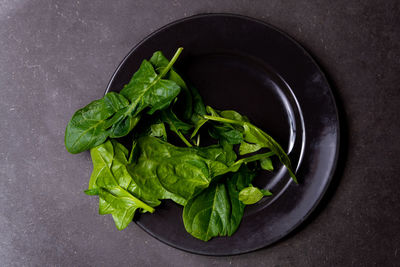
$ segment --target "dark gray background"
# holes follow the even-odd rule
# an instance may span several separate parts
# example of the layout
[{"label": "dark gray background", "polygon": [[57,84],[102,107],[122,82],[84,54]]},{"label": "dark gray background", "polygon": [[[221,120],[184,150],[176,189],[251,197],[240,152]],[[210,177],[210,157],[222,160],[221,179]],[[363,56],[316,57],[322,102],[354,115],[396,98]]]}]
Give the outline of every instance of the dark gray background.
[{"label": "dark gray background", "polygon": [[[393,1],[281,1],[162,1],[47,1],[43,0],[23,1],[0,0],[0,206],[0,266],[86,266],[115,266],[119,265],[162,266],[235,266],[245,265],[292,266],[394,266],[400,262],[400,181],[399,172],[400,92],[399,1]],[[231,257],[208,257],[189,254],[170,247],[154,239],[133,224],[127,230],[120,232],[115,228],[111,216],[97,216],[97,200],[81,193],[86,189],[92,167],[88,153],[73,155],[67,154],[63,144],[65,126],[75,110],[102,96],[109,78],[126,53],[143,38],[159,27],[180,18],[205,12],[227,12],[243,14],[261,19],[285,31],[301,43],[317,60],[329,77],[343,116],[344,143],[338,172],[326,198],[311,219],[294,234],[271,247],[252,253]]]}]

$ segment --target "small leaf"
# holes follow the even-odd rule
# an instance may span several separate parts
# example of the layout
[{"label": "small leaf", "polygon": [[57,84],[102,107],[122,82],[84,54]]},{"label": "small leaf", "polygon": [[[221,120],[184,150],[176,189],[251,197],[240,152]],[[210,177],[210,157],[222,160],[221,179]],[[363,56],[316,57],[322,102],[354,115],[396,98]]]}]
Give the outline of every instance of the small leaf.
[{"label": "small leaf", "polygon": [[195,122],[195,126],[196,125],[194,130],[191,135],[191,138],[194,138],[200,129],[208,120],[204,119],[199,119]]},{"label": "small leaf", "polygon": [[192,140],[194,138],[200,129],[207,121],[207,119],[204,119],[203,115],[207,114],[206,113],[206,109],[202,99],[199,93],[196,88],[192,87],[190,87],[190,91],[192,96],[192,100],[193,104],[192,103],[193,110],[191,118],[191,122],[194,124],[195,128],[191,136]]},{"label": "small leaf", "polygon": [[178,136],[188,147],[192,146],[183,135],[182,133],[188,133],[188,132],[193,126],[184,122],[177,118],[177,117],[170,107],[169,109],[163,110],[161,112],[161,117],[162,121],[168,124],[171,131],[175,132]]},{"label": "small leaf", "polygon": [[264,159],[260,159],[260,164],[262,169],[270,171],[273,171],[274,169],[272,162],[270,158],[262,158]]},{"label": "small leaf", "polygon": [[239,192],[244,186],[248,185],[255,176],[254,172],[251,172],[247,167],[243,167],[236,173],[231,173],[227,175],[227,179],[223,182],[216,183],[211,185],[193,198],[184,206],[183,215],[183,220],[186,231],[196,238],[205,241],[209,241],[212,237],[221,236],[231,236],[238,228],[242,219],[245,205],[239,199]]},{"label": "small leaf", "polygon": [[163,122],[158,123],[154,124],[151,125],[149,130],[148,135],[151,136],[157,137],[164,141],[167,141],[167,134],[165,126]]},{"label": "small leaf", "polygon": [[196,115],[201,117],[206,114],[206,108],[204,104],[203,100],[201,96],[196,88],[192,86],[189,87],[192,96],[193,106],[193,115]]},{"label": "small leaf", "polygon": [[239,113],[233,110],[223,110],[225,111],[221,111],[220,114],[221,117],[233,120],[244,122],[249,122],[248,118],[245,116],[243,116]]},{"label": "small leaf", "polygon": [[260,190],[263,194],[265,196],[272,196],[272,193],[268,190],[260,189]]},{"label": "small leaf", "polygon": [[210,133],[210,136],[221,141],[222,140],[223,140],[230,144],[238,144],[242,142],[243,140],[243,134],[239,131],[230,127],[224,125],[222,126],[214,125],[210,130],[209,135]]},{"label": "small leaf", "polygon": [[180,120],[172,110],[173,109],[169,108],[167,109],[162,111],[161,114],[161,120],[169,125],[171,130],[175,132],[179,131],[184,133],[188,133],[191,128],[193,128],[193,126]]},{"label": "small leaf", "polygon": [[244,204],[249,205],[254,204],[261,200],[264,196],[268,196],[273,195],[267,190],[261,190],[256,187],[250,186],[251,187],[247,187],[241,190],[239,194],[239,200],[243,202]]},{"label": "small leaf", "polygon": [[261,149],[262,147],[258,144],[252,144],[245,141],[242,141],[239,148],[239,153],[240,155],[244,155],[246,154],[255,152]]}]

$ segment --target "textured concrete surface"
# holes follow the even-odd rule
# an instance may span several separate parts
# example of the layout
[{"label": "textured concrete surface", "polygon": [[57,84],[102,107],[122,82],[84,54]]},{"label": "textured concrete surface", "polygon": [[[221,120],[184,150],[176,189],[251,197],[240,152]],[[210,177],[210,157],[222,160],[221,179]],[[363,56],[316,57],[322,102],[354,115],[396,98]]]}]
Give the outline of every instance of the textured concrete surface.
[{"label": "textured concrete surface", "polygon": [[[399,1],[295,1],[229,1],[92,1],[0,0],[0,174],[0,266],[7,266],[242,266],[394,266],[400,263],[400,180],[399,176],[400,134],[400,36]],[[264,20],[287,32],[305,46],[314,56],[328,75],[338,99],[343,121],[344,147],[335,181],[319,209],[296,233],[271,247],[252,253],[231,257],[209,257],[194,255],[171,248],[151,237],[134,224],[125,232],[117,232],[110,216],[97,216],[97,200],[83,195],[91,170],[89,154],[70,155],[64,150],[63,141],[65,125],[76,109],[101,96],[113,71],[130,48],[154,30],[176,19],[204,12],[227,12],[243,14]]]}]

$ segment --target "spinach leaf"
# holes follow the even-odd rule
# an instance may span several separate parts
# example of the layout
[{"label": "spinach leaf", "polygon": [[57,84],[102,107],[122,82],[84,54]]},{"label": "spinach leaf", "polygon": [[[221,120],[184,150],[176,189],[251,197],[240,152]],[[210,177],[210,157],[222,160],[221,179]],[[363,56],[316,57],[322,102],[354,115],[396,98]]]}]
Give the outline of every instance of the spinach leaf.
[{"label": "spinach leaf", "polygon": [[164,141],[167,141],[167,135],[165,126],[163,122],[159,122],[161,123],[156,123],[151,125],[149,128],[148,135],[150,136],[157,137]]},{"label": "spinach leaf", "polygon": [[243,140],[243,133],[226,125],[218,126],[220,125],[214,125],[209,131],[210,136],[221,141],[222,140],[223,140],[230,144],[238,144],[242,142]]},{"label": "spinach leaf", "polygon": [[256,161],[263,160],[266,158],[268,158],[274,155],[274,152],[270,152],[266,153],[260,154],[255,155],[240,159],[235,162],[227,168],[226,169],[222,169],[217,175],[222,175],[229,172],[235,172],[244,164],[245,164]]},{"label": "spinach leaf", "polygon": [[260,160],[260,164],[262,169],[270,171],[273,171],[274,170],[272,162],[270,158],[264,158]]},{"label": "spinach leaf", "polygon": [[223,110],[225,111],[220,111],[220,115],[221,117],[233,120],[244,122],[249,122],[249,119],[245,116],[243,116],[239,113],[233,110]]},{"label": "spinach leaf", "polygon": [[[242,148],[242,153],[246,152],[251,151],[256,148],[268,148],[276,155],[277,155],[281,163],[285,165],[290,175],[294,182],[298,183],[295,175],[292,170],[291,162],[288,156],[282,148],[273,138],[263,131],[254,125],[249,122],[244,120],[242,116],[242,120],[235,119],[222,117],[212,109],[207,109],[211,115],[204,115],[204,118],[209,120],[223,123],[232,125],[238,127],[235,129],[242,129],[244,138],[244,141],[241,145],[241,147],[244,143],[244,148]],[[252,144],[257,145],[252,147],[247,144]]]},{"label": "spinach leaf", "polygon": [[157,73],[150,62],[146,60],[143,61],[138,71],[133,76],[130,82],[119,92],[131,101],[129,108],[125,114],[132,114],[132,116],[136,116],[139,112],[148,107],[150,107],[150,109],[147,113],[151,115],[157,110],[167,107],[180,92],[180,88],[174,81],[168,80],[163,78],[172,67],[182,50],[180,47],[166,67],[158,74]]},{"label": "spinach leaf", "polygon": [[206,120],[202,116],[206,114],[206,108],[204,104],[203,100],[197,89],[193,86],[190,86],[189,88],[192,96],[193,108],[193,113],[191,119],[192,122],[196,124],[195,125],[199,124],[198,121]]},{"label": "spinach leaf", "polygon": [[74,114],[67,126],[65,134],[65,145],[67,150],[72,153],[78,153],[96,146],[104,142],[109,137],[116,138],[125,136],[133,129],[140,119],[140,112],[149,107],[147,113],[152,115],[155,111],[167,108],[179,93],[180,89],[176,82],[169,80],[163,78],[172,67],[183,49],[179,48],[172,59],[163,69],[161,73],[157,74],[150,62],[144,60],[139,69],[133,76],[130,82],[121,90],[120,94],[114,93],[108,93],[104,98],[94,101]]},{"label": "spinach leaf", "polygon": [[177,118],[177,117],[170,107],[166,109],[161,111],[161,117],[162,121],[168,124],[171,131],[175,132],[180,138],[188,147],[192,146],[188,140],[183,136],[182,132],[187,133],[193,126],[184,122]]},{"label": "spinach leaf", "polygon": [[243,155],[255,152],[261,149],[263,147],[259,144],[255,144],[249,143],[245,141],[242,141],[239,147],[239,154],[242,155]]},{"label": "spinach leaf", "polygon": [[157,137],[165,141],[167,141],[167,137],[168,137],[166,128],[165,124],[161,119],[161,114],[162,113],[158,112],[152,115],[150,115],[144,114],[136,127],[132,137],[133,141],[139,138],[140,137],[146,136],[150,136]]},{"label": "spinach leaf", "polygon": [[177,147],[156,138],[147,136],[138,139],[135,149],[138,156],[132,163],[128,165],[128,170],[135,183],[127,189],[140,198],[145,199],[151,196],[155,199],[171,199],[177,203],[182,205],[186,204],[188,199],[202,190],[208,187],[212,179],[223,170],[227,169],[225,151],[220,147],[214,146],[199,148]]},{"label": "spinach leaf", "polygon": [[[206,114],[206,108],[204,104],[203,100],[197,89],[193,86],[190,86],[189,88],[192,96],[193,106],[193,115],[202,116]],[[194,120],[196,120],[195,118]]]},{"label": "spinach leaf", "polygon": [[126,114],[127,108],[126,108],[117,112],[110,121],[110,125],[112,122],[112,126],[110,132],[110,137],[113,138],[117,138],[122,137],[126,135],[136,126],[140,119],[140,116],[134,116],[128,115]]},{"label": "spinach leaf", "polygon": [[129,105],[129,101],[123,96],[114,92],[110,92],[101,99],[93,101],[85,107],[76,111],[67,126],[65,134],[65,145],[67,150],[71,153],[78,153],[96,146],[104,142],[110,133],[110,121],[115,113]]},{"label": "spinach leaf", "polygon": [[251,171],[244,165],[238,172],[229,174],[224,182],[215,183],[188,201],[183,210],[183,220],[186,231],[200,240],[207,241],[216,236],[231,236],[238,228],[242,219],[245,205],[239,199],[239,192],[251,182],[255,175],[255,173]]},{"label": "spinach leaf", "polygon": [[128,151],[120,144],[114,141],[108,141],[96,147],[91,149],[91,154],[94,167],[89,184],[89,189],[85,192],[89,195],[99,195],[99,213],[112,215],[117,228],[120,230],[124,229],[132,220],[137,209],[141,209],[146,212],[154,212],[154,208],[139,199],[129,192],[128,188],[134,183],[126,168]]},{"label": "spinach leaf", "polygon": [[[243,136],[242,129],[238,128],[238,126],[229,124],[219,125],[214,124],[209,130],[209,132],[210,136],[220,141],[224,141],[230,144],[238,144],[242,142],[243,140]],[[229,117],[231,117],[237,119],[242,119],[242,116],[238,113],[234,111],[228,110],[230,111],[218,111],[214,109],[207,105],[206,110],[213,116],[218,117],[222,117],[222,113]]]},{"label": "spinach leaf", "polygon": [[[192,95],[185,82],[177,72],[172,68],[171,68],[166,76],[168,80],[174,81],[182,89],[182,93],[181,93],[183,101],[178,101],[178,108],[181,113],[184,120],[189,120],[192,115]],[[150,62],[154,67],[157,73],[162,73],[169,63],[168,59],[163,55],[161,51],[156,51],[153,55],[150,60]]]},{"label": "spinach leaf", "polygon": [[[173,81],[180,86],[182,90],[182,94],[183,102],[178,100],[176,104],[178,106],[178,110],[180,111],[184,120],[189,120],[194,124],[195,129],[191,137],[192,139],[197,133],[200,128],[207,120],[201,117],[206,114],[206,109],[202,99],[200,95],[196,89],[192,86],[188,87],[184,81],[177,72],[173,68],[167,74],[168,79]],[[170,122],[171,130],[178,134],[178,135],[186,145],[191,146],[189,142],[184,138],[180,132],[182,129],[184,133],[192,127],[188,128],[188,124],[178,119],[170,107],[171,110],[166,112],[170,114],[164,114],[164,117],[170,118]],[[165,56],[159,51],[154,53],[150,61],[158,73],[162,72],[169,63]],[[186,124],[181,129],[175,130],[178,127],[172,125],[175,120],[179,120],[178,124],[181,125]]]},{"label": "spinach leaf", "polygon": [[288,171],[294,182],[298,183],[297,179],[294,173],[293,174],[291,163],[289,158],[285,152],[282,148],[273,138],[257,127],[248,122],[243,123],[244,133],[244,139],[249,142],[257,144],[262,147],[268,148],[277,155],[281,163],[285,165]]},{"label": "spinach leaf", "polygon": [[237,157],[237,156],[233,148],[233,145],[223,140],[220,143],[220,144],[225,152],[226,162],[228,166],[230,166],[236,161]]},{"label": "spinach leaf", "polygon": [[227,166],[231,166],[235,161],[237,157],[235,152],[233,150],[233,146],[227,143],[223,143],[218,145],[213,145],[205,147],[199,147],[195,148],[202,157],[205,157],[212,160],[215,160],[222,163]]},{"label": "spinach leaf", "polygon": [[[192,114],[192,95],[183,79],[179,75],[174,69],[170,69],[167,75],[168,79],[173,81],[180,86],[182,90],[182,94],[184,101],[181,105],[179,100],[174,103],[182,113],[183,119],[187,120],[191,118]],[[173,111],[171,106],[167,109],[162,111],[161,116],[162,120],[170,126],[170,130],[176,133],[178,136],[186,145],[190,147],[192,146],[188,140],[184,137],[182,133],[187,133],[193,126],[180,120]],[[154,53],[150,61],[153,65],[156,71],[160,73],[168,66],[169,62],[167,58],[163,55],[161,51],[157,51],[159,52]]]},{"label": "spinach leaf", "polygon": [[[191,136],[192,140],[195,137],[200,129],[208,120],[203,117],[206,113],[206,108],[204,104],[201,96],[198,91],[195,87],[191,86],[190,89],[192,95],[193,107],[193,112],[191,117],[191,121],[194,125],[195,128]],[[198,141],[196,145],[199,146],[200,135],[199,137],[198,135]]]},{"label": "spinach leaf", "polygon": [[250,186],[243,189],[239,192],[239,200],[245,204],[248,205],[254,204],[261,200],[264,196],[271,196],[272,194],[270,191],[257,188],[257,187]]}]

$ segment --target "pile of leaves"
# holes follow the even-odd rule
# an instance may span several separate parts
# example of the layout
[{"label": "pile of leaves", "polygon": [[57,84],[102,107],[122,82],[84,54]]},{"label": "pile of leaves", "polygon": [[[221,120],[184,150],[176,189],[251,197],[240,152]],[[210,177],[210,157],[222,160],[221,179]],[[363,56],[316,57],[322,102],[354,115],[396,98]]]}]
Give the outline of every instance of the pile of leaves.
[{"label": "pile of leaves", "polygon": [[[136,211],[153,213],[163,199],[169,199],[183,206],[183,220],[185,228],[192,236],[205,241],[217,236],[230,236],[236,231],[242,219],[245,206],[256,203],[265,196],[270,196],[271,192],[253,187],[251,183],[258,170],[273,171],[271,157],[276,156],[286,167],[293,180],[297,182],[287,155],[280,145],[269,135],[254,125],[244,116],[233,110],[219,111],[205,105],[196,89],[188,85],[172,67],[182,51],[180,47],[170,61],[159,50],[148,60],[144,60],[129,82],[119,93],[109,92],[103,98],[92,102],[83,108],[76,111],[66,128],[65,137],[65,147],[71,153],[79,153],[86,150],[90,150],[93,166],[88,189],[85,194],[99,196],[99,214],[112,214],[117,228],[121,230],[127,227],[132,220]],[[129,135],[133,142],[130,151],[116,139]],[[215,140],[215,144],[207,146],[199,145],[206,134]],[[167,141],[174,136],[181,141],[181,146],[176,146]],[[254,153],[261,150],[266,153]]]}]

